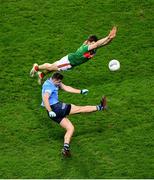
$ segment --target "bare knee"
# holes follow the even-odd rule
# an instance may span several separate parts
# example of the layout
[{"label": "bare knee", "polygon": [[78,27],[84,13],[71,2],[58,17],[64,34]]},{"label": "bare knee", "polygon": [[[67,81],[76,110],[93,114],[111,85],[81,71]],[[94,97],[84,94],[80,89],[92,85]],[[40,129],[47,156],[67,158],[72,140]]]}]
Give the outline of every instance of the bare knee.
[{"label": "bare knee", "polygon": [[72,104],[71,107],[70,115],[71,114],[73,114],[80,113],[81,109],[81,106],[77,106]]},{"label": "bare knee", "polygon": [[74,126],[73,125],[67,118],[63,118],[63,119],[60,123],[60,125],[68,132],[66,133],[72,135],[74,131]]}]

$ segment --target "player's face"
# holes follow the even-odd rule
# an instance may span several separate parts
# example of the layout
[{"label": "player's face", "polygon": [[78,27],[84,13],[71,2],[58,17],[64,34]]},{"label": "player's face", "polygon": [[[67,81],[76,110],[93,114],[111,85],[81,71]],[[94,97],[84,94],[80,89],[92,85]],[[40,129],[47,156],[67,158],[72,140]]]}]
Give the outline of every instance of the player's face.
[{"label": "player's face", "polygon": [[89,42],[91,41],[87,41],[87,44],[90,45],[95,43],[95,41]]},{"label": "player's face", "polygon": [[62,80],[53,79],[53,83],[57,86],[59,86],[62,81]]}]

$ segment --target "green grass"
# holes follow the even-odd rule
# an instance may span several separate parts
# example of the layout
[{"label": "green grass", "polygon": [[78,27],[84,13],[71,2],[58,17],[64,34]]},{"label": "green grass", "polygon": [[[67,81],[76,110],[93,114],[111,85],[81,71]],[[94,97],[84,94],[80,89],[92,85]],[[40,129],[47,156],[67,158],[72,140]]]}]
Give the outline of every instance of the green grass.
[{"label": "green grass", "polygon": [[[1,117],[0,124],[0,178],[103,178],[154,178],[154,172],[154,75],[153,71],[154,67],[154,46],[153,39],[154,25],[153,21],[154,13],[154,2],[151,0],[142,1],[132,0],[121,0],[117,1],[109,0],[104,1],[98,0],[92,1],[80,0],[0,0],[0,66],[1,94],[0,113]],[[118,31],[116,39],[109,45],[99,50],[95,59],[76,68],[71,71],[63,72],[64,77],[64,83],[77,88],[85,88],[89,89],[89,94],[85,97],[78,95],[61,92],[60,99],[65,102],[73,103],[79,105],[96,104],[99,102],[102,95],[107,95],[109,110],[106,112],[97,112],[89,114],[74,115],[69,117],[75,127],[75,133],[72,140],[71,147],[73,156],[69,159],[63,159],[60,153],[63,143],[64,130],[48,118],[45,110],[40,107],[41,99],[41,87],[38,86],[36,79],[29,78],[29,72],[34,62],[42,63],[47,62],[52,62],[77,49],[82,42],[91,34],[96,34],[100,37],[105,37],[113,25],[117,25]],[[116,72],[110,72],[107,66],[110,59],[118,59],[121,63],[121,69]]]}]

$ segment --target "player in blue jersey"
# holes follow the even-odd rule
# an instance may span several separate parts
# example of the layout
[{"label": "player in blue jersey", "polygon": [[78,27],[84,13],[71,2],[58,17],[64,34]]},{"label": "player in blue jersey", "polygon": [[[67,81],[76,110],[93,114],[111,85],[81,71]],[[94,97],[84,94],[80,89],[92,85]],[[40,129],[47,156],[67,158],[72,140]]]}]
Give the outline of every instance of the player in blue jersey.
[{"label": "player in blue jersey", "polygon": [[47,111],[49,117],[56,122],[59,123],[62,128],[66,129],[66,132],[64,138],[64,146],[62,150],[63,155],[66,156],[70,156],[70,145],[69,145],[74,131],[74,127],[70,120],[65,116],[79,113],[86,113],[90,112],[101,111],[106,109],[106,99],[107,98],[103,97],[99,105],[91,106],[78,106],[71,104],[67,104],[59,101],[58,94],[59,89],[61,89],[67,92],[80,94],[84,94],[84,95],[88,93],[88,90],[86,89],[82,89],[82,90],[71,87],[66,85],[62,83],[63,75],[58,72],[57,72],[53,74],[52,77],[45,81],[42,87],[42,103],[41,105],[45,107]]}]

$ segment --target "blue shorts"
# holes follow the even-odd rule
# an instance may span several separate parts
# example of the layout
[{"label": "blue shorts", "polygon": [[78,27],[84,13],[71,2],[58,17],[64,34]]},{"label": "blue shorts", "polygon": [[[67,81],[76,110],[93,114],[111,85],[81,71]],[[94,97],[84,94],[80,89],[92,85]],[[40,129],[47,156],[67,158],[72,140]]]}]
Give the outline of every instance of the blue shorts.
[{"label": "blue shorts", "polygon": [[[52,111],[56,113],[56,117],[52,117],[52,119],[50,116],[51,119],[58,123],[60,123],[62,119],[68,115],[69,115],[71,108],[71,104],[67,104],[60,102],[59,102],[55,104],[50,106],[52,110]],[[48,115],[49,117],[49,113],[48,111]]]}]

